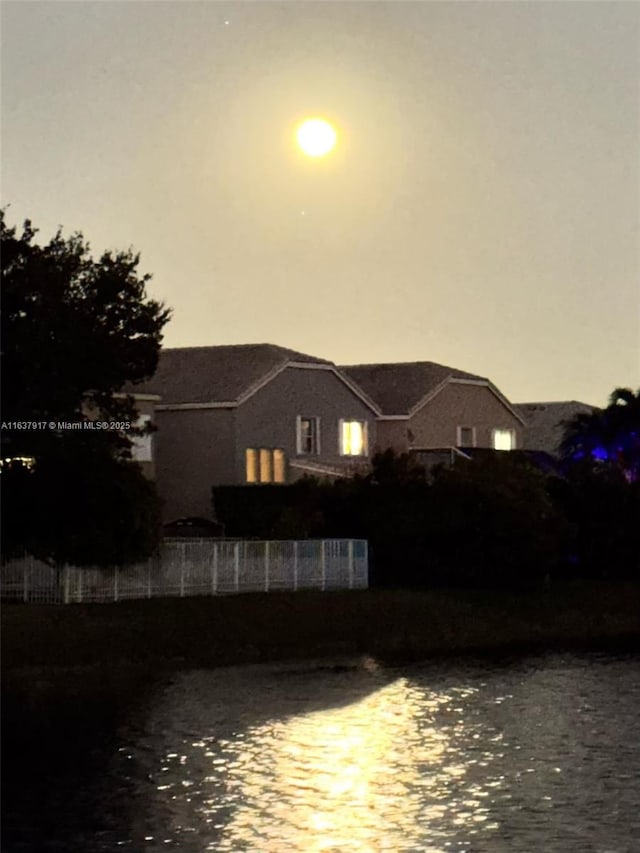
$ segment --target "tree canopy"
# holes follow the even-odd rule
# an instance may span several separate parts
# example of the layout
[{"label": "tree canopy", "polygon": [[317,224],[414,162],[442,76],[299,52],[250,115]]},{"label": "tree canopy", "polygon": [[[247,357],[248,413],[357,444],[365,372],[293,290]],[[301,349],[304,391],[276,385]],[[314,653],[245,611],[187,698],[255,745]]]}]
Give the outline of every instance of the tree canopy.
[{"label": "tree canopy", "polygon": [[601,410],[596,410],[590,414],[579,413],[565,424],[561,452],[566,460],[574,462],[584,461],[594,463],[606,468],[615,468],[622,472],[629,481],[637,481],[640,477],[640,388],[635,394],[630,388],[616,388],[610,396],[608,406]]},{"label": "tree canopy", "polygon": [[[150,536],[141,529],[147,524],[156,525],[159,504],[154,486],[145,479],[139,466],[130,461],[131,440],[137,431],[111,430],[83,432],[49,428],[50,422],[81,422],[91,411],[102,421],[135,423],[138,415],[134,398],[122,390],[154,375],[164,327],[170,316],[169,308],[147,296],[146,288],[151,276],[138,273],[139,257],[133,250],[105,252],[96,260],[80,232],[64,238],[61,228],[47,244],[36,243],[37,230],[28,219],[20,230],[6,224],[4,211],[0,211],[0,228],[2,259],[2,382],[3,525],[4,553],[24,547],[51,561],[81,560],[77,564],[109,564],[117,554],[118,561],[139,559],[149,551]],[[32,469],[7,465],[7,460],[23,457],[35,459]],[[104,548],[112,535],[127,547]],[[97,495],[119,495],[111,507]],[[135,493],[145,506],[134,507],[129,498]],[[41,424],[40,428],[15,428],[25,422]],[[26,512],[29,524],[19,523]]]}]

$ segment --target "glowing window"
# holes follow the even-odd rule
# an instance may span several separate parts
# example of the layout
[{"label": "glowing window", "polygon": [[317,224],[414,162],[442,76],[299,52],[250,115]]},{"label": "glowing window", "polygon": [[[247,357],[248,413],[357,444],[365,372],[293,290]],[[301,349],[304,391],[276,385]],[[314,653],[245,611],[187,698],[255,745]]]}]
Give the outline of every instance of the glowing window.
[{"label": "glowing window", "polygon": [[271,483],[286,483],[286,458],[283,449],[261,448],[257,449],[249,448],[245,450],[246,458],[246,482],[266,484]]},{"label": "glowing window", "polygon": [[259,451],[259,478],[261,483],[270,483],[273,479],[273,454],[271,449],[265,448],[261,448]]},{"label": "glowing window", "polygon": [[285,455],[283,450],[279,449],[275,449],[273,452],[273,481],[276,483],[285,483],[286,477]]},{"label": "glowing window", "polygon": [[254,483],[258,482],[258,453],[256,449],[246,449],[246,483]]},{"label": "glowing window", "polygon": [[511,450],[515,449],[515,431],[511,429],[493,429],[492,436],[493,449],[498,450]]},{"label": "glowing window", "polygon": [[[132,438],[131,454],[133,460],[140,462],[148,462],[152,461],[152,436],[150,433],[142,436],[137,436]],[[138,428],[146,427],[151,420],[151,415],[141,415],[134,424]]]},{"label": "glowing window", "polygon": [[303,455],[316,455],[320,453],[319,428],[319,418],[315,417],[305,417],[299,416],[297,420],[297,453]]},{"label": "glowing window", "polygon": [[341,455],[350,456],[361,456],[366,454],[367,450],[367,426],[366,422],[358,421],[350,421],[342,420],[340,423],[340,451]]}]

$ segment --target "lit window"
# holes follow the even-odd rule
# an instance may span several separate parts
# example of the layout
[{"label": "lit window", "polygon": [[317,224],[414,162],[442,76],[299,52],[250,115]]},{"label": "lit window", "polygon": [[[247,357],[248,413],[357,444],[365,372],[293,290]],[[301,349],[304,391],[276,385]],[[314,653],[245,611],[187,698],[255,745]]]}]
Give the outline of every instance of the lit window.
[{"label": "lit window", "polygon": [[[145,435],[133,437],[131,449],[132,459],[139,462],[148,462],[152,461],[152,435],[149,433]],[[141,415],[134,424],[138,428],[146,427],[151,420],[151,415]]]},{"label": "lit window", "polygon": [[301,455],[318,455],[320,451],[319,430],[319,418],[315,417],[305,417],[299,416],[297,420],[297,453]]},{"label": "lit window", "polygon": [[465,426],[457,426],[457,447],[468,447],[466,448],[475,447],[476,441],[475,427]]},{"label": "lit window", "polygon": [[350,421],[342,420],[340,423],[340,454],[346,456],[361,456],[366,455],[367,449],[367,426],[366,422],[358,421]]},{"label": "lit window", "polygon": [[283,449],[259,448],[261,449],[249,448],[245,450],[246,470],[246,483],[286,483],[286,458]]},{"label": "lit window", "polygon": [[261,483],[268,483],[272,482],[273,476],[273,454],[271,449],[261,448],[259,452],[259,472],[260,476],[259,478]]},{"label": "lit window", "polygon": [[512,429],[494,429],[492,433],[492,438],[493,448],[496,450],[511,450],[515,449],[515,431]]},{"label": "lit window", "polygon": [[246,479],[247,483],[256,483],[258,480],[258,454],[256,449],[246,449]]},{"label": "lit window", "polygon": [[273,452],[273,481],[276,483],[285,483],[286,477],[285,455],[283,450],[279,449],[275,449]]}]

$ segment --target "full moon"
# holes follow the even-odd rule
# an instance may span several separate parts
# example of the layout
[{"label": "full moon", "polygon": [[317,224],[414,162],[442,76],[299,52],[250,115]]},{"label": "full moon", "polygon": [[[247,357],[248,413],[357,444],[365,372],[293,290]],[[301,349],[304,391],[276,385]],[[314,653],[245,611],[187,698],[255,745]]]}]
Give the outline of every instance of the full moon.
[{"label": "full moon", "polygon": [[304,153],[311,157],[320,157],[325,155],[333,149],[337,140],[337,133],[333,126],[325,120],[320,118],[310,118],[300,124],[296,132],[296,136],[298,144]]}]

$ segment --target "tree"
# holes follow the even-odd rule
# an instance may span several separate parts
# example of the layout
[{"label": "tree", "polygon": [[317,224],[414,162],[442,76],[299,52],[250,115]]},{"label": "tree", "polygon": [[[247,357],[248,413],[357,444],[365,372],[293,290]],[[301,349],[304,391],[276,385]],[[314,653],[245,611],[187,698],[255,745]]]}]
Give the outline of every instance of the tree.
[{"label": "tree", "polygon": [[640,477],[640,388],[636,394],[629,388],[616,388],[610,396],[608,406],[602,410],[596,410],[590,414],[578,414],[565,424],[563,440],[561,444],[561,454],[566,461],[573,462],[587,461],[600,467],[614,467],[621,471],[629,482],[637,481]]},{"label": "tree", "polygon": [[[158,500],[153,485],[146,481],[139,466],[131,461],[131,440],[136,430],[72,431],[49,428],[61,421],[82,422],[91,411],[103,422],[137,422],[135,399],[121,390],[154,375],[163,329],[171,314],[163,304],[147,297],[146,286],[151,276],[138,274],[139,256],[132,251],[106,252],[96,261],[80,232],[65,239],[60,229],[45,246],[35,242],[37,231],[27,219],[21,232],[6,225],[4,211],[0,211],[0,228],[2,259],[2,421],[3,490],[3,533],[5,558],[23,545],[52,562],[69,561],[97,565],[140,559],[148,554],[157,538]],[[34,459],[31,470],[20,470],[6,460]],[[45,426],[37,429],[15,429],[14,423],[36,422]],[[16,511],[21,506],[30,523],[20,526]],[[106,547],[113,536],[121,545]],[[134,506],[129,498],[135,494],[141,503]],[[52,529],[51,519],[58,519],[57,531]]]}]

